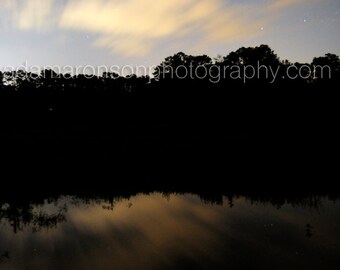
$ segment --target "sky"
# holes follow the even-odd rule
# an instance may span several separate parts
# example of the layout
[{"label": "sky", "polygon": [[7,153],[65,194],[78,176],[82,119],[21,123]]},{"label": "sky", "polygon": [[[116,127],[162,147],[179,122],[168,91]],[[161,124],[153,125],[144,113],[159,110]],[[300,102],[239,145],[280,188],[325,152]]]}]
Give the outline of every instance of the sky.
[{"label": "sky", "polygon": [[247,47],[267,44],[283,59],[287,59],[293,62],[311,62],[313,57],[331,53],[340,54],[340,0],[164,0],[160,1],[148,0],[0,0],[0,68],[23,65],[38,65],[42,66],[53,65],[69,66],[86,65],[157,65],[166,57],[181,51],[192,55],[206,54],[210,56],[225,55],[243,46]]}]

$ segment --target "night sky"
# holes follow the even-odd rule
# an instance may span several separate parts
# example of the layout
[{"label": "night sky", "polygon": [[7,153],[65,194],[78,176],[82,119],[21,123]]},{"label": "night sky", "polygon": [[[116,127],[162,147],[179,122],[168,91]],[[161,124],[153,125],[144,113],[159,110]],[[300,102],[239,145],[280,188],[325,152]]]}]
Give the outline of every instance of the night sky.
[{"label": "night sky", "polygon": [[212,57],[224,55],[243,46],[270,45],[280,57],[291,61],[310,62],[314,56],[321,56],[329,52],[340,55],[340,0],[334,0],[170,0],[161,1],[147,0],[0,0],[0,66],[18,66],[27,61],[29,65],[122,65],[126,64],[137,65],[150,65],[157,64],[165,57],[181,51],[191,54],[207,54]]}]

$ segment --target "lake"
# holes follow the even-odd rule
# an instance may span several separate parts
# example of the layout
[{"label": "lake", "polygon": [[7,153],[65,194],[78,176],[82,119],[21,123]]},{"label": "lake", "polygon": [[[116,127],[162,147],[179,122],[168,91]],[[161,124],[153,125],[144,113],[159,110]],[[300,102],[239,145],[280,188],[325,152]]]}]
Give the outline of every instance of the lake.
[{"label": "lake", "polygon": [[233,195],[223,197],[219,200],[212,200],[189,193],[166,193],[157,192],[124,197],[88,196],[59,196],[37,202],[21,203],[0,201],[0,269],[7,270],[28,269],[43,270],[66,269],[217,269],[335,269],[340,266],[340,200],[327,196],[311,195],[293,199]]}]

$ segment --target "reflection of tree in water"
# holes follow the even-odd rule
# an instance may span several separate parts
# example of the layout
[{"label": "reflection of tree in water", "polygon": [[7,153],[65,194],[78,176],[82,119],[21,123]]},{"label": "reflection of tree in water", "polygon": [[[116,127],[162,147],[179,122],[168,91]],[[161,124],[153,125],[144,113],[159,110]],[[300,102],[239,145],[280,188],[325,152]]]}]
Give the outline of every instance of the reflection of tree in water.
[{"label": "reflection of tree in water", "polygon": [[0,255],[0,263],[4,262],[10,259],[9,252],[7,251],[3,251],[5,252],[1,252]]},{"label": "reflection of tree in water", "polygon": [[28,226],[32,226],[33,231],[35,232],[39,231],[44,228],[55,228],[60,223],[66,221],[65,214],[67,210],[66,206],[58,207],[54,213],[49,213],[43,209],[37,210],[37,205],[32,204],[28,203],[22,204],[16,204],[0,203],[0,221],[5,220],[13,229],[14,233],[21,231]]},{"label": "reflection of tree in water", "polygon": [[[55,196],[51,199],[47,200],[41,198],[26,200],[5,202],[0,199],[0,223],[4,220],[12,227],[14,233],[21,231],[26,227],[32,226],[33,233],[46,229],[56,228],[60,224],[66,221],[67,206],[72,205],[78,207],[85,205],[100,205],[103,210],[114,210],[116,203],[125,199],[129,200],[133,197],[139,194],[143,194],[147,196],[154,194],[153,192],[144,192],[127,194],[127,193],[122,194],[118,193],[114,194],[101,193],[96,195],[81,194],[70,196]],[[221,192],[223,191],[210,192],[196,191],[192,192],[188,191],[174,192],[176,191],[156,191],[154,192],[162,193],[163,197],[169,200],[172,194],[177,195],[191,194],[199,196],[202,202],[206,204],[219,205],[226,203],[231,208],[237,204],[237,199],[244,198],[252,204],[270,204],[278,209],[287,204],[293,207],[301,207],[319,210],[322,206],[322,199],[326,197],[326,194],[320,194],[314,195],[308,194],[268,195],[264,194],[260,195],[241,193]],[[307,224],[306,233],[308,237],[312,236],[312,226]],[[333,200],[338,200],[340,196],[332,194],[332,196],[328,195],[328,199]],[[6,253],[2,253],[1,258],[7,258]],[[132,204],[130,200],[127,209],[131,208]],[[66,199],[67,202],[61,203]]]},{"label": "reflection of tree in water", "polygon": [[313,226],[309,224],[307,224],[306,227],[306,237],[310,237],[309,238],[313,236]]},{"label": "reflection of tree in water", "polygon": [[284,196],[271,196],[267,197],[255,196],[245,197],[253,204],[261,203],[264,204],[268,204],[268,203],[279,209],[283,206],[287,204],[288,204],[294,207],[298,207],[309,208],[319,210],[322,206],[322,196],[318,195],[311,195],[299,196],[297,193],[296,195]]},{"label": "reflection of tree in water", "polygon": [[[118,197],[94,196],[65,196],[55,196],[47,200],[43,200],[40,198],[32,199],[26,201],[21,199],[19,203],[12,200],[8,203],[0,200],[0,222],[5,221],[13,228],[13,232],[17,233],[21,231],[26,227],[31,226],[33,232],[38,232],[44,229],[50,229],[57,228],[58,225],[66,221],[66,214],[68,210],[68,205],[78,206],[85,205],[101,205],[104,210],[112,210],[119,199]],[[62,204],[62,203],[60,203],[66,199],[67,203]]]},{"label": "reflection of tree in water", "polygon": [[41,230],[39,229],[43,228],[56,228],[58,224],[66,221],[66,219],[64,213],[60,212],[55,214],[48,214],[41,212],[38,215],[34,216],[33,221],[32,219],[33,229],[35,231]]}]

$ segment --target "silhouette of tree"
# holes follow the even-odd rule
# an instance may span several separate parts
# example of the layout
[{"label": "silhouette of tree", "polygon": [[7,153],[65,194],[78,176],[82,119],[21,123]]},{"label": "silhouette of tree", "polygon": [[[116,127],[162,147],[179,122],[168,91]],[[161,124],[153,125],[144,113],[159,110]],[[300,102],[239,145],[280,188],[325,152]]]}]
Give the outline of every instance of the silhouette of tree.
[{"label": "silhouette of tree", "polygon": [[153,75],[159,80],[166,79],[189,78],[189,69],[193,70],[200,66],[212,64],[212,60],[209,56],[205,55],[197,56],[187,55],[182,52],[180,52],[172,56],[166,58],[161,64],[157,66]]},{"label": "silhouette of tree", "polygon": [[178,53],[172,56],[166,57],[164,61],[159,65],[155,68],[154,74],[155,78],[159,80],[166,79],[174,79],[173,75],[174,75],[176,69],[181,66],[186,66],[188,57],[185,53],[181,52]]},{"label": "silhouette of tree", "polygon": [[339,78],[340,74],[340,60],[338,55],[328,53],[323,57],[317,57],[313,59],[312,66],[314,67],[315,71],[315,76],[314,76],[316,80],[324,78],[325,79],[330,79],[334,80]]},{"label": "silhouette of tree", "polygon": [[4,75],[0,70],[0,89],[2,89],[3,85]]},{"label": "silhouette of tree", "polygon": [[278,57],[271,48],[267,45],[261,45],[255,48],[249,47],[247,48],[243,47],[234,52],[232,52],[224,58],[224,65],[246,65],[257,66],[258,64],[262,65],[273,66],[277,66],[281,63]]}]

